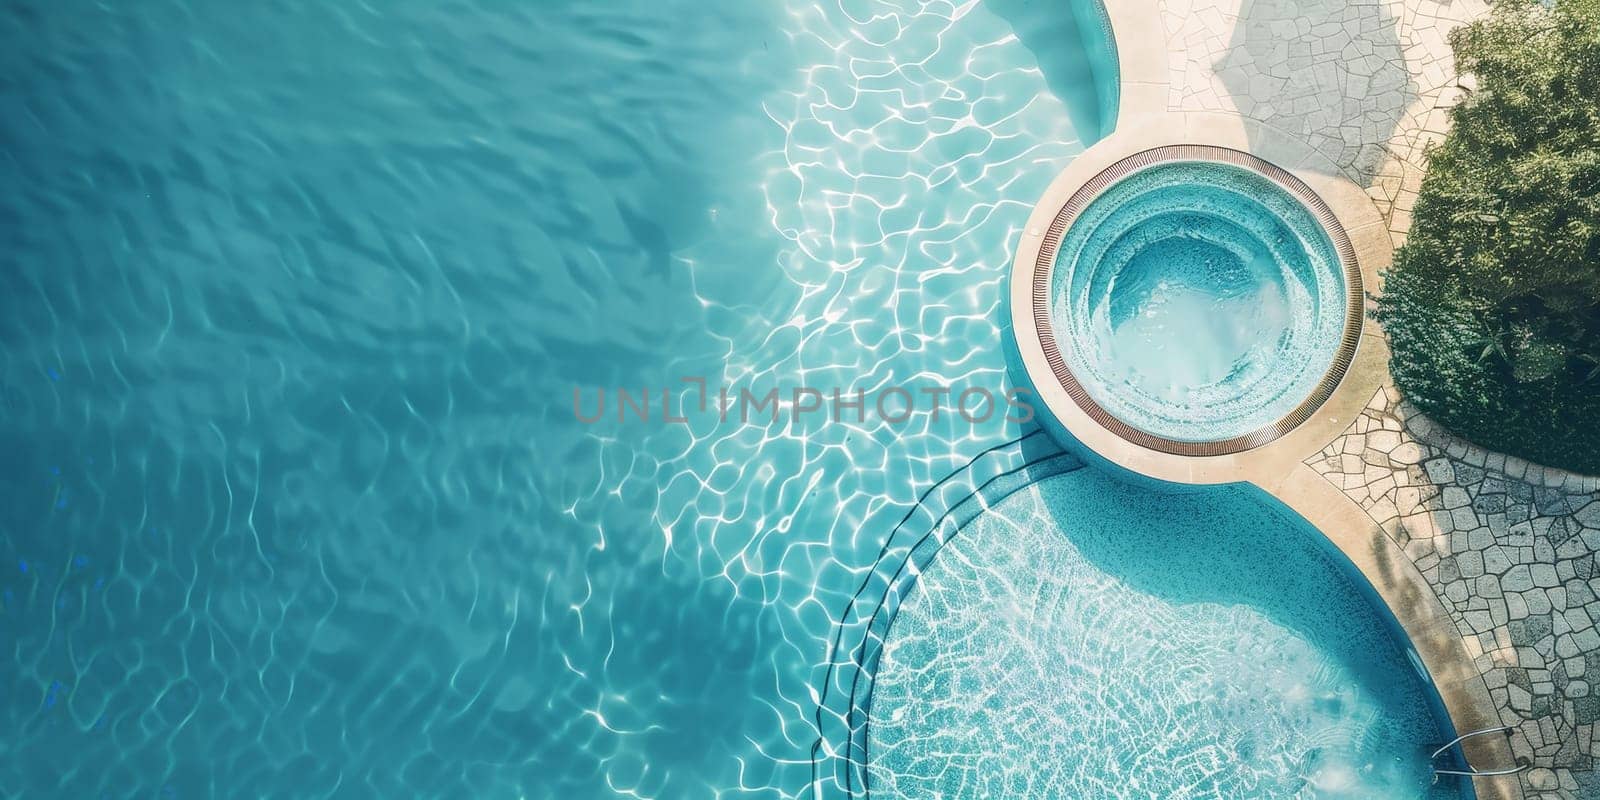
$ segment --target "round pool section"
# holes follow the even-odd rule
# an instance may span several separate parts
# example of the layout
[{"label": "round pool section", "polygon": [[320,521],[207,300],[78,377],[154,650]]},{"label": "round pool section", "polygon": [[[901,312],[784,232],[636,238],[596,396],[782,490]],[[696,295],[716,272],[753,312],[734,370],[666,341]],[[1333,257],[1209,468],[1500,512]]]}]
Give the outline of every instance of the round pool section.
[{"label": "round pool section", "polygon": [[1306,185],[1284,170],[1240,151],[1213,146],[1175,145],[1142,152],[1119,161],[1090,180],[1065,204],[1045,238],[1032,291],[1035,317],[1048,362],[1070,395],[1098,424],[1139,445],[1181,455],[1215,455],[1241,451],[1270,441],[1305,421],[1332,392],[1349,366],[1361,328],[1362,288],[1353,248],[1333,213]]},{"label": "round pool section", "polygon": [[1047,477],[998,501],[967,523],[925,564],[887,627],[866,701],[865,786],[850,796],[892,800],[993,797],[1141,799],[1462,800],[1471,788],[1452,778],[1434,782],[1427,753],[1454,736],[1429,677],[1415,666],[1409,641],[1361,575],[1315,529],[1256,490],[1234,486],[1167,494],[1124,482],[1101,470],[1084,469]]}]

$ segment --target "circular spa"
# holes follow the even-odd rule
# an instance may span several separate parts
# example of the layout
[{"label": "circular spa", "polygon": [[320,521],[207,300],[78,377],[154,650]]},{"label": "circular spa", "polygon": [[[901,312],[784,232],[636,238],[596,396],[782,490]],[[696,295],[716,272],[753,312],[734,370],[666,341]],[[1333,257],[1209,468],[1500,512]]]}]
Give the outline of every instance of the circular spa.
[{"label": "circular spa", "polygon": [[1307,419],[1334,389],[1350,363],[1361,325],[1361,285],[1352,247],[1327,205],[1293,175],[1248,154],[1221,147],[1178,145],[1141,152],[1117,162],[1088,181],[1057,215],[1041,250],[1032,288],[1033,314],[1051,371],[1093,421],[1138,445],[1179,455],[1215,455],[1240,451],[1271,441]]}]

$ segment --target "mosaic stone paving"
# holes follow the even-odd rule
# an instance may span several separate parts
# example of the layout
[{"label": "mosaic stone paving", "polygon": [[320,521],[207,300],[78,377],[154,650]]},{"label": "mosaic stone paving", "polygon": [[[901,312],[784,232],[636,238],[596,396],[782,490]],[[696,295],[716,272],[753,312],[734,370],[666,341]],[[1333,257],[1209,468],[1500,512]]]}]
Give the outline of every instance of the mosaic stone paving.
[{"label": "mosaic stone paving", "polygon": [[1594,758],[1600,750],[1600,608],[1600,477],[1575,475],[1490,452],[1452,436],[1405,403],[1393,387],[1384,387],[1345,434],[1307,462],[1361,505],[1404,550],[1436,592],[1474,655],[1504,724],[1516,726],[1512,750],[1536,766],[1523,776],[1528,798],[1592,799],[1600,789]]},{"label": "mosaic stone paving", "polygon": [[1355,0],[1345,3],[1298,2],[1294,0],[1158,0],[1166,26],[1171,111],[1232,111],[1304,140],[1336,164],[1351,179],[1368,190],[1398,240],[1409,230],[1412,210],[1423,174],[1426,147],[1442,139],[1448,128],[1447,112],[1472,84],[1456,76],[1448,31],[1488,12],[1483,0]]}]

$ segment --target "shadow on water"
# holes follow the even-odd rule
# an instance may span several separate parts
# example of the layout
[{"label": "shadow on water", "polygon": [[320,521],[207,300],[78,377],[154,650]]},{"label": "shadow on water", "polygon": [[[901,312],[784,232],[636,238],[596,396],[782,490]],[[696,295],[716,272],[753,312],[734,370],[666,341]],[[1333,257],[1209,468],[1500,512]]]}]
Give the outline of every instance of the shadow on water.
[{"label": "shadow on water", "polygon": [[650,428],[577,423],[568,406],[571,386],[658,386],[683,374],[720,374],[726,349],[704,294],[781,280],[762,197],[749,167],[773,142],[761,101],[786,85],[794,67],[777,10],[757,3],[672,3],[437,6],[397,2],[372,15],[341,4],[202,8],[167,2],[84,13],[51,3],[17,3],[0,15],[12,92],[0,105],[27,111],[28,124],[0,125],[1,234],[9,260],[0,280],[0,416],[0,630],[0,717],[8,731],[0,795],[196,797],[239,785],[266,794],[591,797],[626,786],[645,796],[687,797],[739,782],[738,750],[772,729],[757,698],[772,688],[779,613],[705,577],[690,535],[664,546]]},{"label": "shadow on water", "polygon": [[[1327,650],[1343,651],[1339,643],[1358,637],[1380,638],[1376,634],[1404,635],[1365,578],[1317,529],[1261,490],[1249,485],[1189,486],[1140,477],[1091,460],[1091,468],[1058,477],[1043,468],[1029,467],[1054,526],[1089,563],[1146,594],[1177,604],[1208,603],[1248,606],[1279,623],[1297,630]],[[1049,435],[1026,436],[1018,445],[1029,465],[1040,465],[1061,452],[1079,453],[1081,448],[1063,448]],[[1399,648],[1404,638],[1392,638],[1394,652],[1382,655],[1404,657]]]},{"label": "shadow on water", "polygon": [[[1376,739],[1360,744],[1368,768],[1404,770],[1394,778],[1432,800],[1459,797],[1459,785],[1447,782],[1427,786],[1426,753],[1450,736],[1436,694],[1410,660],[1404,636],[1344,558],[1316,530],[1254,488],[1240,485],[1166,491],[1142,482],[1126,482],[1108,470],[1091,467],[1049,477],[1031,469],[1037,494],[1001,497],[961,531],[980,539],[947,553],[924,570],[946,572],[933,580],[935,603],[968,603],[972,580],[992,587],[978,606],[1007,603],[1006,596],[1034,597],[1039,586],[1056,586],[1065,592],[1108,593],[1149,613],[1151,630],[1131,616],[1119,620],[1130,629],[1098,632],[1115,637],[1160,636],[1161,620],[1188,620],[1205,628],[1203,620],[1248,609],[1248,615],[1292,632],[1315,652],[1315,659],[1279,662],[1265,691],[1314,705],[1314,715],[1348,716],[1382,710]],[[1194,665],[1201,670],[1217,669],[1261,646],[1259,623],[1251,621],[1236,639],[1225,634],[1217,640],[1218,650]],[[1027,575],[1042,565],[1080,560],[1093,570],[1068,569],[1074,580],[1090,579],[1077,587]],[[1019,443],[1031,463],[1055,450],[1046,436]],[[1041,551],[1028,557],[1006,552],[1008,541]],[[1065,555],[1041,538],[1058,535],[1066,539]],[[1157,609],[1201,604],[1222,607],[1172,612]],[[1226,702],[1201,693],[1195,703]],[[982,524],[982,517],[991,514],[1007,522]],[[923,653],[907,663],[931,663]],[[1306,757],[1321,758],[1320,745]],[[890,688],[891,718],[896,693]],[[932,615],[943,620],[949,607]],[[1040,528],[1009,528],[1012,523]],[[1099,628],[1107,619],[1088,621]]]},{"label": "shadow on water", "polygon": [[[1098,25],[1102,13],[1095,0],[986,0],[985,6],[1011,26],[1021,44],[1033,54],[1051,92],[1065,105],[1084,144],[1091,144],[1109,133],[1115,124],[1119,77],[1109,41],[1091,26]],[[1063,43],[1082,43],[1078,46],[1063,46]]]}]

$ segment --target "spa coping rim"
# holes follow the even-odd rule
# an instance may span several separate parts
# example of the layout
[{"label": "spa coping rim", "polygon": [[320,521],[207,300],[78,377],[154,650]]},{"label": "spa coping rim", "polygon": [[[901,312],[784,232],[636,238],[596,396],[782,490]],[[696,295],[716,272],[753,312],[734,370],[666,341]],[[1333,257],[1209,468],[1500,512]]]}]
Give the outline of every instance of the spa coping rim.
[{"label": "spa coping rim", "polygon": [[[1281,167],[1235,148],[1203,144],[1170,144],[1145,149],[1118,160],[1085,182],[1054,215],[1035,258],[1031,288],[1031,309],[1039,343],[1052,373],[1071,398],[1097,425],[1134,444],[1163,453],[1182,456],[1222,456],[1254,449],[1280,438],[1302,425],[1331,397],[1349,369],[1361,339],[1364,317],[1364,286],[1355,249],[1342,223],[1324,200],[1302,180]],[[1205,161],[1243,168],[1267,178],[1291,194],[1318,220],[1337,252],[1346,287],[1345,322],[1339,345],[1328,369],[1303,401],[1279,419],[1250,433],[1225,439],[1193,442],[1159,436],[1133,426],[1116,417],[1095,401],[1064,362],[1050,318],[1050,289],[1060,242],[1073,222],[1103,192],[1122,179],[1153,165],[1175,161]]]}]

